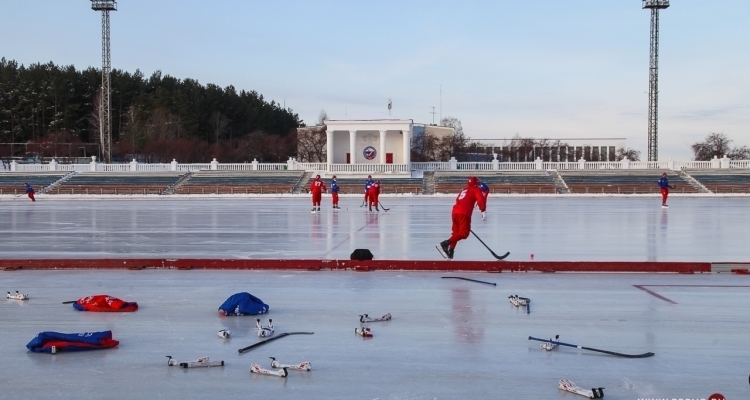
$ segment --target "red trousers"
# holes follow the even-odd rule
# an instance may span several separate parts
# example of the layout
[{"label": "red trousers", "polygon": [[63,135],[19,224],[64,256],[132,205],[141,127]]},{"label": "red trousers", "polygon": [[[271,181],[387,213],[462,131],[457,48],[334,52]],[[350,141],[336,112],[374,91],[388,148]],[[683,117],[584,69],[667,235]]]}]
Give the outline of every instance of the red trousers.
[{"label": "red trousers", "polygon": [[321,192],[312,192],[312,201],[314,206],[319,206],[321,202],[322,196]]},{"label": "red trousers", "polygon": [[471,228],[471,216],[463,214],[452,214],[452,234],[449,240],[450,243],[449,248],[454,250],[458,241],[468,238]]},{"label": "red trousers", "polygon": [[378,205],[378,195],[372,193],[368,195],[369,199],[369,207],[375,206],[377,209]]},{"label": "red trousers", "polygon": [[335,206],[337,206],[339,201],[339,197],[337,192],[332,192],[332,204]]},{"label": "red trousers", "polygon": [[661,188],[662,202],[662,204],[666,204],[667,203],[667,199],[669,192],[670,191],[666,188]]},{"label": "red trousers", "polygon": [[33,201],[35,201],[34,192],[29,192],[28,195],[29,198]]}]

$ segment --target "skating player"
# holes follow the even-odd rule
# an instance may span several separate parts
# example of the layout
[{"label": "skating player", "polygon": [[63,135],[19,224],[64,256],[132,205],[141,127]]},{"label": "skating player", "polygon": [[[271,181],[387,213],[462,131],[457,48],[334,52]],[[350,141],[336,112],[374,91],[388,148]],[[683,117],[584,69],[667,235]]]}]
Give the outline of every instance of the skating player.
[{"label": "skating player", "polygon": [[30,199],[33,201],[35,201],[35,197],[34,196],[35,192],[33,188],[29,183],[25,183],[25,191]]},{"label": "skating player", "polygon": [[370,187],[368,191],[369,205],[369,211],[371,211],[374,204],[376,211],[380,212],[378,206],[379,202],[378,199],[380,191],[381,185],[379,180],[376,180]]},{"label": "skating player", "polygon": [[490,190],[488,185],[480,180],[479,183],[479,187],[484,198],[486,203]]},{"label": "skating player", "polygon": [[310,189],[312,196],[313,207],[311,211],[313,213],[320,210],[320,206],[322,195],[322,191],[326,191],[326,187],[323,181],[321,180],[320,175],[316,175],[316,177],[311,183]]},{"label": "skating player", "polygon": [[452,211],[452,234],[450,238],[440,243],[438,249],[446,259],[452,259],[457,242],[464,239],[468,238],[471,228],[471,219],[474,207],[478,205],[482,215],[482,219],[485,220],[486,204],[485,199],[478,185],[480,180],[473,176],[468,179],[466,188],[459,193]]},{"label": "skating player", "polygon": [[338,191],[339,193],[339,188],[337,182],[337,177],[334,175],[332,178],[330,192],[331,190],[333,210],[334,209],[341,209],[338,205],[339,200]]},{"label": "skating player", "polygon": [[667,202],[667,198],[669,193],[669,189],[675,189],[676,186],[672,185],[669,185],[667,172],[663,172],[661,177],[658,182],[660,189],[662,197],[662,208],[668,208]]},{"label": "skating player", "polygon": [[364,205],[366,204],[369,205],[369,200],[368,196],[369,190],[372,185],[374,182],[371,175],[368,175],[368,177],[365,183],[364,200],[363,206]]}]

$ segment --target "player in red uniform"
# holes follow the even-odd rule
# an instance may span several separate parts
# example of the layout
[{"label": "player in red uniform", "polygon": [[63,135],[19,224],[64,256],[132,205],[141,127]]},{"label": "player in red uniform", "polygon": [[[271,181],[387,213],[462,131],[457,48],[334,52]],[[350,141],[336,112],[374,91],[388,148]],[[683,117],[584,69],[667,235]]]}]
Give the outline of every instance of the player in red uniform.
[{"label": "player in red uniform", "polygon": [[453,258],[455,248],[458,241],[468,238],[471,230],[471,219],[474,207],[478,205],[482,215],[482,219],[485,220],[486,205],[486,201],[478,185],[480,180],[473,176],[468,179],[467,187],[459,193],[452,211],[452,234],[450,238],[440,243],[438,249],[445,258],[449,260]]},{"label": "player in red uniform", "polygon": [[380,181],[378,180],[373,183],[368,190],[367,195],[369,199],[369,211],[372,211],[372,206],[374,205],[377,212],[379,212],[378,204],[379,204],[378,198],[380,193]]},{"label": "player in red uniform", "polygon": [[320,210],[320,205],[322,197],[322,192],[326,191],[326,187],[324,183],[321,179],[320,175],[317,175],[315,179],[311,182],[310,189],[312,196],[313,207],[311,211],[313,213]]},{"label": "player in red uniform", "polygon": [[371,175],[368,175],[366,182],[365,181],[364,200],[362,206],[367,205],[365,204],[369,205],[369,197],[368,199],[369,190],[371,186],[374,182]]}]

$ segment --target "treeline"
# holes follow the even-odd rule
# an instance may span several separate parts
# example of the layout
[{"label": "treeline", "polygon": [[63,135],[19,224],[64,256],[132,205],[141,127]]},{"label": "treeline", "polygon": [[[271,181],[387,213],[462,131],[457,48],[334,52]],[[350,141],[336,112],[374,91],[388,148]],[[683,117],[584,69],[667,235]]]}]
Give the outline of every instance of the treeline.
[{"label": "treeline", "polygon": [[[129,161],[134,156],[145,162],[167,162],[174,158],[181,162],[206,162],[216,158],[222,162],[243,162],[257,159],[264,162],[286,161],[287,157],[296,153],[296,128],[305,126],[296,113],[273,101],[268,102],[255,91],[238,91],[232,86],[222,88],[213,84],[203,85],[193,79],[179,79],[157,71],[147,78],[138,69],[133,73],[114,69],[111,74],[111,123],[113,160]],[[72,66],[58,66],[52,63],[24,66],[3,57],[0,61],[0,158],[52,157],[96,155],[100,151],[89,144],[99,142],[99,101],[101,94],[101,70],[91,67],[78,71]]]}]

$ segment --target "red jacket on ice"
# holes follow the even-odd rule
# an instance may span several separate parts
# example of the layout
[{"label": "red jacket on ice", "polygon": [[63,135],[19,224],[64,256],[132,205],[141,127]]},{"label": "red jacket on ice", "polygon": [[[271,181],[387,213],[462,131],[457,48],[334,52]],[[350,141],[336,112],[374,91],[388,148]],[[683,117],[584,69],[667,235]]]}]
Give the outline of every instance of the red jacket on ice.
[{"label": "red jacket on ice", "polygon": [[461,214],[471,216],[475,205],[478,204],[481,212],[486,212],[486,200],[482,194],[480,188],[477,186],[469,186],[460,192],[456,199],[456,203],[452,210],[452,214]]}]

